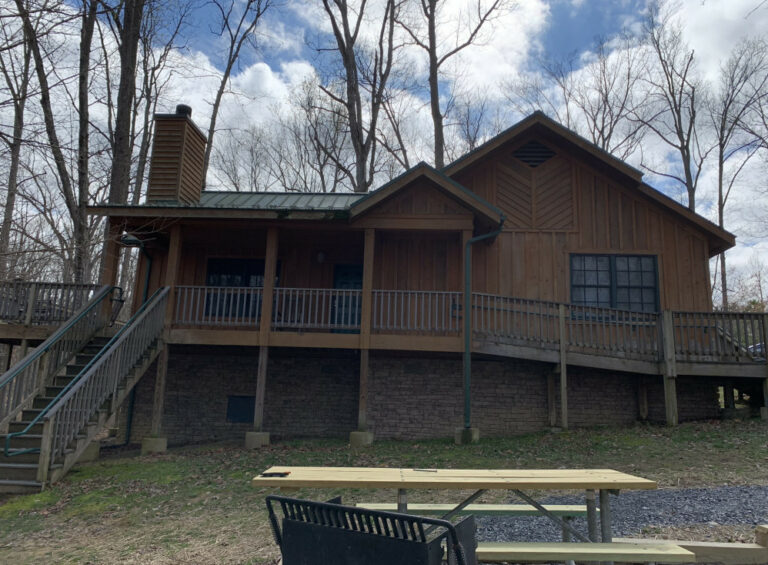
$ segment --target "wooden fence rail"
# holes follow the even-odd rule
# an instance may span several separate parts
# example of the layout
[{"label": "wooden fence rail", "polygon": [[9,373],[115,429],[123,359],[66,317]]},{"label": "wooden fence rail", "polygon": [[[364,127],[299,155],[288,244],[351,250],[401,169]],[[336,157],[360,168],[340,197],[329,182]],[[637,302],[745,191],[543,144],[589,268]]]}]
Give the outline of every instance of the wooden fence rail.
[{"label": "wooden fence rail", "polygon": [[765,344],[762,352],[756,351],[749,346],[766,343],[766,335],[765,314],[760,313],[712,312],[672,312],[673,321],[676,359],[682,361],[732,363],[740,363],[765,362]]},{"label": "wooden fence rail", "polygon": [[456,335],[460,333],[462,324],[462,296],[460,292],[436,291],[374,290],[372,297],[372,329],[377,333],[393,333],[447,335]]},{"label": "wooden fence rail", "polygon": [[300,330],[359,330],[360,326],[362,291],[358,289],[323,289],[301,288],[285,288],[279,287],[274,289],[274,300],[272,324],[273,328],[285,330],[293,329]]},{"label": "wooden fence rail", "polygon": [[0,286],[0,320],[10,323],[17,323],[31,325],[54,325],[65,321],[90,300],[100,287],[97,285],[42,282],[1,281]]},{"label": "wooden fence rail", "polygon": [[[471,317],[474,340],[554,350],[561,349],[561,330],[564,342],[563,351],[645,361],[658,362],[663,358],[662,314],[547,302],[483,293],[473,293]],[[766,342],[767,314],[704,312],[672,312],[675,358],[679,361],[723,363],[765,363],[765,355],[757,344]],[[372,290],[371,332],[379,334],[458,336],[463,331],[463,293],[448,291]],[[363,295],[360,289],[279,288],[274,288],[272,326],[275,330],[344,331],[359,331]],[[240,326],[258,327],[262,303],[262,288],[199,287],[177,286],[174,324],[182,326]]]},{"label": "wooden fence rail", "polygon": [[260,320],[262,303],[262,288],[246,287],[221,287],[177,286],[176,293],[174,323],[181,326],[241,326],[257,328]]}]

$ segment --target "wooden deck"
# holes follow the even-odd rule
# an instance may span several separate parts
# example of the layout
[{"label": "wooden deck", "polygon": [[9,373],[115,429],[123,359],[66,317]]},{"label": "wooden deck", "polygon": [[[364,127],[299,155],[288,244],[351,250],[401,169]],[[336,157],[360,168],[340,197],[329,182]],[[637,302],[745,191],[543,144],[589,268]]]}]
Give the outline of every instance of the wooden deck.
[{"label": "wooden deck", "polygon": [[[766,342],[768,314],[733,312],[678,312],[644,313],[514,298],[473,292],[471,308],[472,352],[559,364],[564,357],[566,364],[644,374],[666,374],[673,368],[675,375],[765,378],[768,374],[765,358],[750,351],[749,345]],[[331,348],[446,352],[463,352],[463,296],[459,292],[371,290],[369,325],[364,327],[361,314],[365,300],[362,290],[275,288],[269,328],[262,328],[262,288],[176,287],[170,342],[190,344]],[[361,336],[367,334],[367,347],[361,346]]]}]

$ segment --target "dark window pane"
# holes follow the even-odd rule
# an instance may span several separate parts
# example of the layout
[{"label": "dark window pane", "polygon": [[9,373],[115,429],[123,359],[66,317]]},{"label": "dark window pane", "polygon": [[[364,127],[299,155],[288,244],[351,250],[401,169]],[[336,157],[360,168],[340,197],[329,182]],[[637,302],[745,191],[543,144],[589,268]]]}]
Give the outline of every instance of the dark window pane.
[{"label": "dark window pane", "polygon": [[610,293],[610,288],[598,288],[598,298],[600,306],[611,306]]},{"label": "dark window pane", "polygon": [[640,258],[638,257],[629,257],[628,260],[629,269],[632,270],[640,270]]},{"label": "dark window pane", "polygon": [[584,289],[585,293],[585,299],[586,303],[591,304],[595,304],[597,301],[597,288],[589,288],[589,287]]},{"label": "dark window pane", "polygon": [[585,274],[585,284],[590,285],[597,285],[598,281],[597,278],[597,272],[595,271],[587,271]]},{"label": "dark window pane", "polygon": [[583,303],[584,299],[584,289],[582,288],[573,288],[572,293],[574,302],[579,304]]},{"label": "dark window pane", "polygon": [[584,283],[584,272],[582,271],[574,271],[573,273],[572,280],[572,284],[577,285],[583,285]]},{"label": "dark window pane", "polygon": [[651,272],[655,271],[654,266],[654,262],[652,257],[642,257],[641,259],[642,267],[643,271],[647,271]]},{"label": "dark window pane", "polygon": [[642,293],[642,297],[643,303],[648,304],[655,304],[655,291],[652,289],[643,289]]},{"label": "dark window pane", "polygon": [[599,271],[598,274],[598,284],[602,285],[609,286],[611,281],[610,271]]},{"label": "dark window pane", "polygon": [[617,257],[616,260],[616,270],[619,271],[626,271],[628,267],[627,258],[625,257]]},{"label": "dark window pane", "polygon": [[628,290],[629,294],[630,301],[635,302],[640,302],[642,301],[642,297],[641,290],[639,289],[632,288]]},{"label": "dark window pane", "polygon": [[616,282],[618,286],[627,286],[629,283],[629,277],[627,272],[617,272],[616,275]]},{"label": "dark window pane", "polygon": [[640,272],[632,271],[630,271],[629,276],[629,285],[632,286],[640,286],[642,281]]},{"label": "dark window pane", "polygon": [[605,256],[601,256],[597,258],[598,269],[608,271],[610,268],[610,258]]},{"label": "dark window pane", "polygon": [[596,267],[596,257],[594,256],[585,256],[584,259],[584,268],[590,270],[594,270]]},{"label": "dark window pane", "polygon": [[624,303],[628,302],[629,298],[629,290],[625,288],[618,288],[617,291],[617,303]]},{"label": "dark window pane", "polygon": [[655,286],[655,273],[651,272],[643,272],[642,275],[642,282],[643,286]]},{"label": "dark window pane", "polygon": [[571,257],[571,264],[573,269],[583,269],[584,265],[584,257],[582,256],[575,255]]}]

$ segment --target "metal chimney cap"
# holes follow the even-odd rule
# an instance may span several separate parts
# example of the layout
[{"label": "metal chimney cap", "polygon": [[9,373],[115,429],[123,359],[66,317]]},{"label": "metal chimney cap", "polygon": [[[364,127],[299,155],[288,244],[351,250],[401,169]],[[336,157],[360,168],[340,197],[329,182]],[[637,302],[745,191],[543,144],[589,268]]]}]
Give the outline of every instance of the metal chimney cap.
[{"label": "metal chimney cap", "polygon": [[189,106],[184,104],[180,104],[176,106],[176,115],[190,117],[191,119],[192,110],[193,109]]}]

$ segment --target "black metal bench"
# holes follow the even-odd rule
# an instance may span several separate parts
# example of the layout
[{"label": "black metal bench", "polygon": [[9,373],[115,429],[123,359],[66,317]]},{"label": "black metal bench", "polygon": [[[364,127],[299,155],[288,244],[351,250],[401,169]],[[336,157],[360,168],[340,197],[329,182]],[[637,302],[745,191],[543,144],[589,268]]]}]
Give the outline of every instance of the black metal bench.
[{"label": "black metal bench", "polygon": [[324,503],[272,495],[265,498],[275,539],[281,551],[284,565],[439,565],[446,560],[449,564],[464,565],[476,565],[475,550],[475,517],[469,516],[455,526],[447,521],[392,512],[378,511],[342,505],[340,499]]}]

